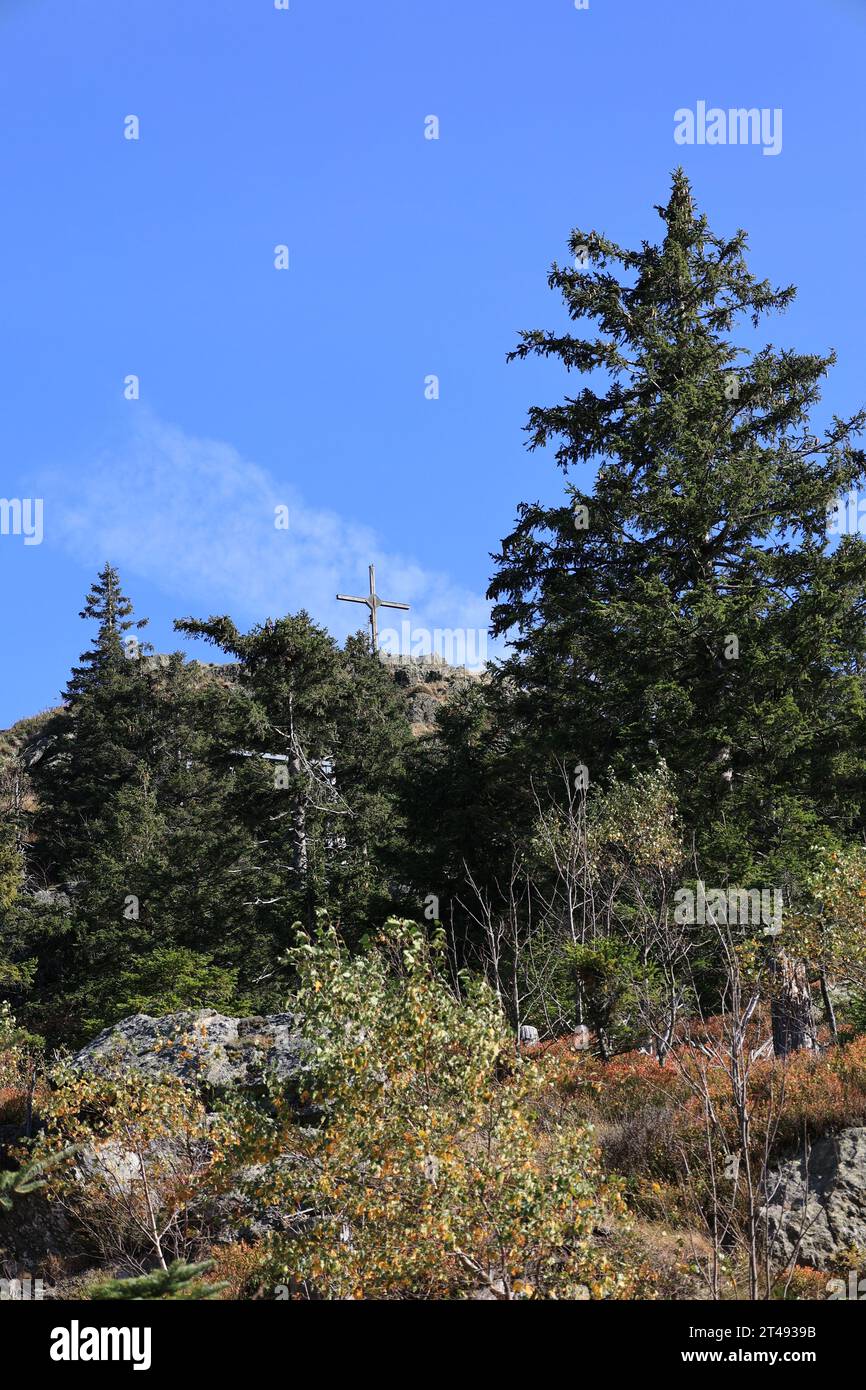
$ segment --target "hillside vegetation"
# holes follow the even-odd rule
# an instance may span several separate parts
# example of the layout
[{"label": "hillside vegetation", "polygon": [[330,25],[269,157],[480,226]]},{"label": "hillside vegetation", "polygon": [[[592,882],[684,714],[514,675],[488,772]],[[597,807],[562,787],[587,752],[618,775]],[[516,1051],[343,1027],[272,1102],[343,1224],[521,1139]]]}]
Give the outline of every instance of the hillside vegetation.
[{"label": "hillside vegetation", "polygon": [[[679,170],[660,214],[661,240],[623,249],[601,233],[577,230],[548,280],[564,305],[556,329],[522,331],[512,357],[546,359],[560,400],[529,410],[529,450],[550,450],[564,480],[556,503],[524,502],[494,558],[492,628],[507,654],[480,677],[432,668],[407,677],[355,635],[341,645],[303,611],[242,630],[229,615],[178,619],[176,629],[210,649],[211,665],[151,653],[115,567],[103,566],[81,612],[92,639],[57,706],[0,738],[0,1197],[19,1222],[0,1224],[0,1247],[11,1270],[34,1251],[53,1258],[61,1287],[108,1297],[132,1273],[157,1297],[428,1298],[816,1297],[866,1240],[866,543],[839,525],[839,500],[864,482],[863,413],[823,416],[819,390],[835,359],[760,342],[764,317],[785,309],[795,293],[750,273],[744,233],[714,234]],[[192,1027],[217,1015],[233,1036],[272,1038],[296,1021],[298,1054],[290,1075],[270,1070],[223,1093],[150,1065],[94,1069],[74,1057],[103,1030],[143,1015]],[[852,1195],[841,1218],[833,1184]]]}]

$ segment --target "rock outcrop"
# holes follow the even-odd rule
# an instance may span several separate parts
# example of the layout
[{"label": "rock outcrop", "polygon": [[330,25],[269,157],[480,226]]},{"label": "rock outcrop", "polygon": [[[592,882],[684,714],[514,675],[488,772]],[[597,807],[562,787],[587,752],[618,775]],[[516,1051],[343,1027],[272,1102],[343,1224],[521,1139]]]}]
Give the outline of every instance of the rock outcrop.
[{"label": "rock outcrop", "polygon": [[769,1233],[776,1257],[823,1270],[834,1257],[853,1246],[866,1250],[866,1127],[845,1129],[837,1135],[823,1138],[813,1144],[806,1161],[796,1158],[785,1163],[772,1175],[766,1212]]},{"label": "rock outcrop", "polygon": [[395,683],[405,699],[408,718],[414,735],[418,737],[435,733],[438,711],[454,693],[485,678],[482,671],[451,665],[436,653],[421,657],[408,657],[383,654],[379,658],[391,673]]},{"label": "rock outcrop", "polygon": [[84,1071],[136,1070],[151,1078],[170,1075],[187,1084],[204,1088],[215,1094],[235,1088],[252,1089],[261,1087],[269,1076],[279,1082],[290,1082],[296,1077],[301,1063],[302,1039],[293,1014],[243,1018],[228,1017],[208,1008],[155,1018],[145,1014],[132,1015],[102,1032],[73,1057],[74,1068]]}]

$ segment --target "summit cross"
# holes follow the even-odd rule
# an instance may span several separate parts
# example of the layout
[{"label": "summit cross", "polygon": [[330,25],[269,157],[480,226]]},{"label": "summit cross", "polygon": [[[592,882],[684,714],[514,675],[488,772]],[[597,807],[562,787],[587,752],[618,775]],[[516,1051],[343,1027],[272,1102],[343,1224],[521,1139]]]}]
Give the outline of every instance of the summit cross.
[{"label": "summit cross", "polygon": [[409,605],[401,603],[383,600],[376,593],[374,564],[369,564],[369,596],[360,597],[337,594],[338,600],[365,604],[369,608],[371,632],[371,649],[374,655],[378,653],[378,620],[377,615],[379,607],[409,611]]}]

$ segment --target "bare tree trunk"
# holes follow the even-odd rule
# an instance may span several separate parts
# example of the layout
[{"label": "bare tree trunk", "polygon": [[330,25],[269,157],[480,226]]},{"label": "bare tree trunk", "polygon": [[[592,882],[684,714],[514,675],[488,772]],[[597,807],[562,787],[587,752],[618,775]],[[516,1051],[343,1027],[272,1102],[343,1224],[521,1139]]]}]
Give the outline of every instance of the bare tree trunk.
[{"label": "bare tree trunk", "polygon": [[302,875],[306,874],[308,864],[306,826],[306,793],[302,779],[302,770],[300,756],[297,749],[292,749],[289,762],[289,771],[294,790],[294,802],[291,820],[292,852],[292,862],[294,870]]},{"label": "bare tree trunk", "polygon": [[163,1250],[160,1233],[158,1227],[147,1173],[145,1153],[142,1145],[136,1145],[133,1150],[138,1159],[140,1173],[143,1186],[147,1216],[148,1233],[153,1243],[155,1253],[162,1269],[168,1269]]},{"label": "bare tree trunk", "polygon": [[771,957],[770,974],[772,985],[771,1015],[774,1052],[777,1057],[784,1057],[796,1051],[814,1046],[814,1030],[811,1001],[805,963],[791,957],[780,949]]},{"label": "bare tree trunk", "polygon": [[293,800],[291,814],[291,839],[292,867],[301,879],[306,877],[308,862],[306,824],[307,790],[303,773],[306,760],[302,755],[302,748],[294,724],[293,697],[289,696],[288,762],[288,770],[291,781]]},{"label": "bare tree trunk", "polygon": [[820,972],[820,984],[822,997],[834,1044],[838,1044],[838,1026],[835,1011],[830,994],[826,969],[822,966]]}]

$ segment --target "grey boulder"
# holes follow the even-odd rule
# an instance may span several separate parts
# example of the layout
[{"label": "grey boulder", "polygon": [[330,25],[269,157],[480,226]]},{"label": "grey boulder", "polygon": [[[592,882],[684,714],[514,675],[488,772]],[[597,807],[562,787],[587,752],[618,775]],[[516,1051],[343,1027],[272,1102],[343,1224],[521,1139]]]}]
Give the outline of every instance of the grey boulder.
[{"label": "grey boulder", "polygon": [[216,1092],[261,1087],[269,1076],[279,1083],[293,1081],[300,1071],[303,1043],[295,1017],[289,1013],[247,1018],[228,1017],[209,1009],[172,1014],[156,1018],[143,1014],[131,1016],[105,1030],[76,1054],[72,1063],[77,1070],[101,1073],[134,1070],[154,1079],[167,1076]]},{"label": "grey boulder", "polygon": [[813,1144],[806,1160],[802,1157],[785,1162],[772,1174],[768,1187],[769,1198],[765,1211],[774,1258],[823,1269],[837,1256],[851,1247],[866,1248],[866,1127],[844,1129],[838,1135],[822,1138]]}]

